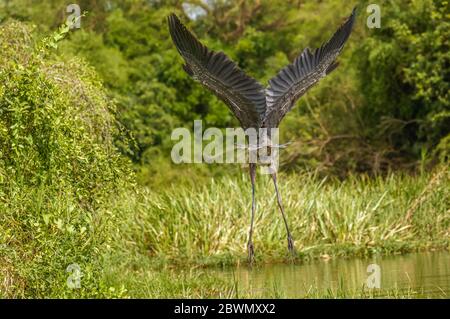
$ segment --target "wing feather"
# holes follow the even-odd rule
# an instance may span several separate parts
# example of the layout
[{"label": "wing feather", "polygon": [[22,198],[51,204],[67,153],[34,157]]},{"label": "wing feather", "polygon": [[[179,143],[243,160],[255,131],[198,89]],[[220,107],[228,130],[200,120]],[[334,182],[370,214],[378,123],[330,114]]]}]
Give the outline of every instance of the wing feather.
[{"label": "wing feather", "polygon": [[188,31],[175,14],[171,14],[168,18],[169,30],[173,41],[179,52],[185,61],[184,70],[191,76],[213,92],[224,101],[238,119],[244,128],[255,127],[260,127],[266,110],[266,103],[264,89],[257,81],[247,75],[233,62],[222,52],[215,52],[209,49],[198,41],[192,33]]},{"label": "wing feather", "polygon": [[282,119],[300,97],[311,87],[336,68],[338,64],[335,60],[343,49],[344,45],[351,33],[355,18],[356,12],[356,8],[354,8],[352,13],[335,33],[330,40],[317,49],[312,52],[307,48],[295,59],[293,63],[284,68],[273,78],[269,81],[269,85],[266,91],[266,111],[263,122],[263,125],[267,127],[277,127]]}]

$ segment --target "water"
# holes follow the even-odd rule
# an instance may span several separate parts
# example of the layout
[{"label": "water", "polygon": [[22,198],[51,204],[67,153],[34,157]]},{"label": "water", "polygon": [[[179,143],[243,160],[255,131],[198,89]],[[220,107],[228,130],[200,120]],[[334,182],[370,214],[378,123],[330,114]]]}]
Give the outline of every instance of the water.
[{"label": "water", "polygon": [[240,291],[250,291],[254,293],[264,293],[264,291],[281,291],[285,297],[292,298],[306,296],[313,288],[317,291],[337,290],[342,287],[347,291],[361,291],[367,284],[367,277],[372,276],[369,285],[377,286],[377,274],[373,272],[369,273],[367,269],[370,264],[379,265],[379,284],[381,289],[377,290],[381,295],[388,290],[403,291],[410,291],[411,296],[422,297],[450,298],[450,252],[430,252],[428,253],[420,253],[379,257],[375,257],[368,259],[336,259],[298,264],[284,264],[266,265],[250,269],[246,267],[239,267],[232,270],[224,270],[226,276],[237,279]]}]

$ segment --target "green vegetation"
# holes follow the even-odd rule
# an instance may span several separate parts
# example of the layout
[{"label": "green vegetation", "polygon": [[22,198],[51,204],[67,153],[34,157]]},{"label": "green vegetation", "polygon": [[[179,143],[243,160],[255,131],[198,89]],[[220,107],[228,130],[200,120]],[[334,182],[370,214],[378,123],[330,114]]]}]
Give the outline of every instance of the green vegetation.
[{"label": "green vegetation", "polygon": [[[192,127],[194,119],[202,119],[205,125],[222,128],[235,126],[237,122],[222,102],[190,78],[182,69],[182,61],[171,41],[166,24],[166,16],[173,11],[211,48],[224,51],[247,72],[265,83],[282,67],[295,58],[303,48],[321,46],[357,3],[360,7],[354,31],[340,59],[340,67],[305,96],[287,117],[281,127],[281,141],[295,142],[282,154],[283,170],[307,169],[342,176],[356,172],[377,173],[400,169],[409,171],[448,160],[449,144],[449,68],[448,41],[449,35],[448,0],[414,0],[401,2],[381,1],[381,29],[369,29],[365,26],[368,15],[365,9],[370,2],[362,0],[345,3],[341,1],[287,0],[211,1],[209,6],[200,1],[167,0],[163,1],[135,1],[87,0],[80,3],[82,11],[88,12],[81,22],[81,29],[70,32],[59,48],[61,54],[82,57],[96,69],[117,106],[117,116],[133,139],[115,141],[121,150],[133,160],[140,184],[155,185],[181,182],[192,173],[171,164],[170,151],[172,144],[170,133],[175,126]],[[53,30],[64,21],[66,2],[55,0],[39,3],[29,0],[7,2],[0,11],[0,20],[11,18],[36,23],[40,34]],[[224,170],[217,167],[193,168],[194,176],[221,176]],[[198,13],[207,13],[191,21],[183,8],[183,4]]]},{"label": "green vegetation", "polygon": [[[286,295],[282,288],[276,285],[267,285],[263,287],[263,291],[249,291],[236,279],[224,278],[223,274],[211,274],[204,270],[198,269],[188,271],[184,270],[158,268],[130,274],[129,272],[116,274],[110,274],[107,278],[108,282],[114,282],[126,285],[130,289],[123,294],[130,295],[136,298],[293,298]],[[314,286],[308,287],[307,292],[303,294],[299,294],[294,298],[315,298],[325,299],[348,298],[391,298],[396,299],[427,298],[427,294],[419,289],[407,288],[402,289],[397,288],[374,290],[363,287],[359,289],[349,289],[342,283],[335,289],[321,289]],[[445,298],[449,296],[444,292],[434,298]]]},{"label": "green vegetation", "polygon": [[[208,271],[216,267],[245,263],[251,187],[245,170],[235,165],[172,165],[170,131],[177,126],[191,127],[194,119],[204,119],[205,126],[230,127],[237,124],[223,103],[191,80],[182,69],[182,62],[170,40],[164,18],[174,10],[212,49],[223,50],[251,74],[265,82],[306,46],[316,47],[328,38],[344,16],[348,15],[353,5],[335,1],[292,0],[231,2],[218,0],[208,7],[201,1],[81,1],[81,8],[88,11],[80,30],[70,30],[64,25],[66,2],[59,0],[40,2],[23,0],[0,2],[0,246],[0,297],[284,297],[283,293],[276,285],[263,295],[242,290],[241,283]],[[281,142],[294,141],[282,154],[280,187],[297,249],[296,263],[323,257],[365,256],[449,248],[450,228],[450,201],[448,83],[448,1],[416,0],[398,4],[386,1],[382,5],[382,29],[365,29],[365,10],[361,8],[358,23],[341,60],[340,68],[302,99],[283,124]],[[257,263],[289,262],[284,227],[276,207],[272,184],[266,176],[259,175],[257,187],[258,201],[255,238]],[[344,285],[336,291],[322,291],[314,287],[304,297],[378,297],[377,293],[347,290]],[[83,273],[81,289],[67,288],[67,265],[78,263]],[[191,21],[182,9],[185,2],[202,9],[207,13]],[[381,292],[395,298],[421,296],[420,292],[393,290]]]},{"label": "green vegetation", "polygon": [[[123,218],[118,234],[117,246],[108,262],[107,281],[116,284],[124,284],[130,295],[142,297],[235,297],[238,292],[243,297],[257,297],[240,290],[236,292],[236,282],[224,278],[207,269],[246,264],[246,245],[248,226],[250,195],[248,177],[237,176],[211,180],[207,185],[195,188],[179,187],[159,192],[143,191],[137,194],[127,194],[123,200],[118,200],[117,213]],[[450,175],[448,169],[440,169],[434,175],[417,177],[393,175],[386,178],[350,177],[344,181],[319,179],[308,175],[285,175],[282,192],[297,250],[296,262],[302,262],[322,257],[331,258],[358,256],[367,257],[378,254],[393,254],[432,249],[448,249],[450,222],[448,208]],[[259,197],[254,243],[256,248],[257,264],[277,262],[292,262],[288,254],[284,226],[277,207],[270,179],[260,179],[256,189]],[[310,297],[344,297],[371,296],[367,291],[348,291],[343,288],[338,292],[325,292],[312,288]],[[417,293],[412,290],[407,294],[403,291],[397,291],[397,297],[414,297]],[[383,291],[378,293],[395,296],[395,291]]]},{"label": "green vegetation", "polygon": [[[367,255],[378,253],[406,252],[413,249],[447,246],[450,222],[447,210],[450,193],[448,186],[450,177],[445,169],[431,176],[416,177],[393,175],[386,178],[350,177],[344,181],[319,179],[310,175],[292,175],[282,176],[283,184],[280,188],[283,195],[283,201],[295,240],[299,259],[309,259],[325,254],[332,256]],[[251,198],[248,177],[237,176],[212,180],[202,187],[176,187],[158,192],[144,191],[137,194],[135,198],[128,195],[118,201],[117,214],[121,213],[125,221],[121,224],[123,250],[132,255],[147,256],[173,263],[202,265],[213,264],[233,264],[240,261],[245,262]],[[289,260],[284,225],[277,207],[271,178],[260,178],[257,188],[258,201],[254,243],[261,262]]]},{"label": "green vegetation", "polygon": [[67,288],[65,266],[75,262],[87,270],[85,278],[86,286],[80,294],[93,296],[97,295],[100,265],[97,257],[103,246],[108,241],[111,213],[107,210],[110,194],[128,184],[129,164],[114,148],[115,122],[110,103],[93,69],[76,60],[65,60],[53,55],[48,48],[56,46],[57,41],[68,29],[63,29],[35,45],[30,37],[29,29],[20,23],[8,23],[0,28],[0,46],[2,53],[0,60],[0,180],[0,262],[2,281],[1,291],[8,296],[51,297],[64,297],[72,295]]}]

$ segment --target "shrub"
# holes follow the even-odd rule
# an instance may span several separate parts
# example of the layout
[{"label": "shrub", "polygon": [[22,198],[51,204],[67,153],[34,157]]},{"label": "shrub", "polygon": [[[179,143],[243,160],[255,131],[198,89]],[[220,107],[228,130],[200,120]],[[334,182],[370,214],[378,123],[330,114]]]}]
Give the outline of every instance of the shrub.
[{"label": "shrub", "polygon": [[[35,43],[30,27],[17,22],[10,22],[0,27],[0,47],[2,51],[0,58],[0,266],[2,277],[0,291],[7,296],[76,296],[103,294],[99,288],[101,254],[108,242],[107,230],[113,223],[108,208],[110,194],[127,186],[131,182],[128,162],[122,158],[114,146],[114,140],[118,130],[113,114],[114,106],[106,96],[101,83],[93,70],[80,60],[68,60],[56,54],[54,49],[68,28],[63,28],[52,36]],[[81,289],[71,290],[66,286],[66,267],[72,263],[78,263],[83,274]]]}]

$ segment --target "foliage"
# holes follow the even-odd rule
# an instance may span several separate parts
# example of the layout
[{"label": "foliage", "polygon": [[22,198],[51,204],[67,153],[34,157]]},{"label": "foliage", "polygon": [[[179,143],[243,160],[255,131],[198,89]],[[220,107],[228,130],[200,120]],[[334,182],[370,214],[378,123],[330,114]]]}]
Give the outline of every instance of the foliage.
[{"label": "foliage", "polygon": [[[442,166],[435,174],[416,177],[397,175],[372,179],[366,176],[352,176],[343,181],[322,179],[311,175],[282,175],[280,189],[298,254],[301,259],[315,258],[323,254],[336,255],[368,255],[381,252],[385,253],[412,250],[429,245],[447,246],[450,227],[448,215],[449,184],[449,169]],[[248,178],[242,176],[217,178],[204,185],[195,188],[179,186],[156,192],[141,190],[133,200],[121,200],[116,208],[126,221],[121,224],[119,251],[126,252],[127,259],[132,260],[134,255],[149,256],[177,264],[234,263],[245,260],[245,244],[247,240],[251,194]],[[263,175],[258,178],[256,192],[258,201],[255,223],[254,243],[259,256],[264,256],[264,261],[285,259],[287,247],[284,224],[279,213],[271,180]]]},{"label": "foliage", "polygon": [[[351,11],[353,4],[334,0],[325,1],[301,0],[199,1],[87,0],[77,1],[87,14],[81,19],[81,30],[70,30],[66,24],[49,36],[66,19],[65,0],[40,1],[0,1],[0,244],[0,297],[234,296],[235,290],[225,281],[195,273],[188,274],[159,266],[232,264],[244,261],[250,199],[249,182],[236,165],[172,165],[170,158],[172,128],[182,126],[191,128],[194,119],[203,119],[205,126],[229,127],[238,125],[222,102],[186,75],[168,33],[165,17],[173,11],[211,48],[224,51],[243,68],[265,83],[282,67],[294,59],[304,47],[319,47]],[[343,256],[406,252],[423,248],[449,248],[448,187],[448,155],[450,147],[448,100],[448,2],[438,0],[382,1],[382,28],[370,30],[365,27],[367,1],[361,0],[357,25],[340,59],[340,67],[303,97],[281,125],[281,142],[294,141],[282,154],[282,167],[286,181],[280,185],[301,261],[325,255]],[[259,178],[255,244],[260,257],[277,262],[285,259],[286,243],[270,181]],[[77,262],[83,273],[81,289],[68,289],[66,267]],[[420,168],[420,174],[405,175],[391,170]],[[132,164],[140,183],[151,187],[134,187]],[[328,180],[316,172],[334,173]],[[427,169],[441,161],[431,173]],[[344,290],[337,296],[349,296]]]},{"label": "foliage", "polygon": [[[205,185],[175,187],[157,191],[143,190],[123,195],[114,210],[123,220],[113,236],[117,239],[105,264],[107,281],[112,287],[122,283],[130,296],[148,298],[236,298],[285,297],[280,289],[253,290],[230,275],[235,266],[246,267],[246,244],[248,232],[251,197],[249,177],[240,175],[213,179]],[[316,259],[335,259],[358,256],[373,260],[374,256],[404,253],[429,249],[449,249],[450,220],[448,212],[450,171],[444,166],[432,173],[414,177],[397,173],[386,177],[351,176],[343,182],[335,179],[324,179],[309,175],[283,175],[280,184],[284,204],[295,242],[297,255],[294,261],[300,264]],[[254,238],[257,259],[254,272],[260,274],[260,266],[293,262],[287,251],[286,231],[276,202],[271,179],[257,175],[257,209]],[[427,293],[399,290],[387,291],[383,289],[374,295],[369,291],[352,291],[343,285],[342,289],[325,291],[316,287],[310,287],[307,294],[299,297],[316,298],[369,298],[377,296],[407,298],[427,296]],[[365,274],[366,266],[360,270]]]},{"label": "foliage", "polygon": [[[117,117],[134,138],[125,143],[122,139],[116,143],[136,163],[142,183],[152,184],[158,174],[157,164],[170,161],[170,131],[177,126],[192,127],[193,119],[203,119],[206,126],[227,127],[236,126],[237,122],[221,101],[187,76],[182,69],[182,61],[171,42],[166,25],[166,16],[173,11],[180,15],[190,28],[211,48],[224,51],[249,73],[265,83],[282,67],[295,58],[304,47],[318,47],[329,38],[345,16],[349,14],[353,4],[332,0],[318,3],[310,0],[268,1],[156,1],[86,1],[79,4],[88,14],[82,21],[82,28],[71,33],[61,46],[62,53],[85,58],[99,73],[118,107]],[[343,176],[350,172],[377,172],[400,168],[419,167],[425,159],[447,161],[449,147],[448,92],[448,39],[449,25],[446,18],[447,0],[415,0],[398,3],[382,1],[382,29],[368,29],[365,24],[368,14],[364,11],[369,2],[360,0],[357,25],[341,58],[341,66],[305,96],[282,124],[282,140],[295,142],[282,155],[283,169],[296,170],[303,168],[334,173]],[[58,0],[30,6],[28,0],[24,0],[5,6],[6,16],[36,22],[39,28],[45,30],[63,21],[65,2]],[[41,20],[41,11],[55,12],[53,19]],[[216,167],[210,167],[210,173],[221,173]],[[169,170],[180,171],[172,166]]]},{"label": "foliage", "polygon": [[449,155],[450,148],[443,143],[449,138],[450,130],[449,96],[450,86],[448,81],[450,77],[449,70],[448,39],[450,35],[450,24],[448,20],[448,1],[419,0],[415,0],[408,3],[408,10],[397,4],[392,3],[384,6],[387,18],[383,20],[384,26],[379,30],[370,31],[370,36],[355,53],[358,62],[361,91],[365,101],[360,110],[362,121],[367,124],[367,134],[373,139],[385,140],[386,145],[392,146],[392,151],[387,157],[397,156],[418,158],[422,150],[439,152],[442,159]]},{"label": "foliage", "polygon": [[[108,231],[110,214],[106,208],[110,193],[129,184],[129,166],[114,146],[115,136],[118,132],[112,112],[114,107],[107,98],[100,82],[92,68],[77,60],[65,60],[53,54],[52,49],[68,30],[66,26],[53,35],[35,44],[29,28],[22,24],[11,22],[0,27],[0,46],[2,50],[0,61],[0,208],[0,267],[7,283],[6,294],[14,296],[61,296],[82,295],[96,290],[98,260],[96,256],[108,240]],[[86,273],[86,283],[85,290],[71,292],[65,285],[65,268],[72,263],[78,263]]]}]

